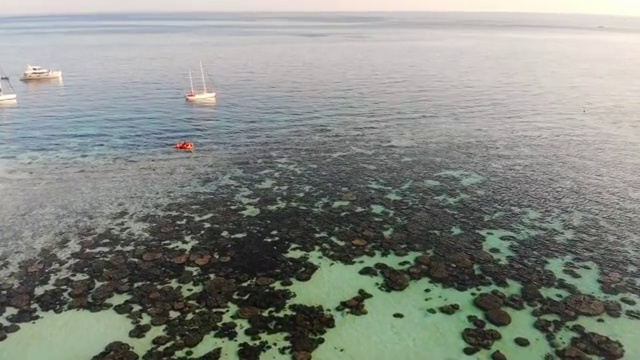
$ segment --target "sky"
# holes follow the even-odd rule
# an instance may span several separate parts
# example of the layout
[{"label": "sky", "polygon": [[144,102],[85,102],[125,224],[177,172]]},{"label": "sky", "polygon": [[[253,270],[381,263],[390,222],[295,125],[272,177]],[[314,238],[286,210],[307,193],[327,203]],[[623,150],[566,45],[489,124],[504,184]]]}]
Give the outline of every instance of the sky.
[{"label": "sky", "polygon": [[481,11],[532,12],[606,14],[640,16],[640,0],[0,0],[0,16],[6,15],[53,14],[141,12],[192,12],[205,11],[209,12],[262,11],[468,11],[472,12]]}]

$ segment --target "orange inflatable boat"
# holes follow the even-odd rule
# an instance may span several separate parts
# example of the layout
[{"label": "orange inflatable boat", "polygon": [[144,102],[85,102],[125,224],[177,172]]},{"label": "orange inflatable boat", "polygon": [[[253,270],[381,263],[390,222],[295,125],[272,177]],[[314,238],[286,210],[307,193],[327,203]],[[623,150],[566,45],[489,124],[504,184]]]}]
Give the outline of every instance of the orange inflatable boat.
[{"label": "orange inflatable boat", "polygon": [[178,150],[191,151],[195,148],[194,147],[193,143],[187,142],[180,142],[176,144],[175,143],[174,148]]}]

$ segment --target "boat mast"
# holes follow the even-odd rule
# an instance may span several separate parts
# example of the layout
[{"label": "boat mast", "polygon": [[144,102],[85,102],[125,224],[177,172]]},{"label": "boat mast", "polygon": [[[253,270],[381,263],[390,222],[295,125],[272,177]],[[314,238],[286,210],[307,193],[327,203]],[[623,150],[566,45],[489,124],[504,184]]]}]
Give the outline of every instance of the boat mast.
[{"label": "boat mast", "polygon": [[189,76],[191,89],[191,93],[194,94],[195,94],[194,89],[193,81],[192,76],[192,74],[190,70],[189,72]]},{"label": "boat mast", "polygon": [[200,61],[201,72],[202,74],[203,88],[205,94],[207,91],[206,87],[206,83],[204,73],[202,61]]}]

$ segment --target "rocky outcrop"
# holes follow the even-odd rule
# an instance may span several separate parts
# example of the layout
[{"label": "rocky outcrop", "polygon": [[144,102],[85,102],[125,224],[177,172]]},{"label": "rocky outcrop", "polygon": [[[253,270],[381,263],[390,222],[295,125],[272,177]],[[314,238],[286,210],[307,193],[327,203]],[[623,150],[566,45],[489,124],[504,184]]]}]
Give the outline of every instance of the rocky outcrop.
[{"label": "rocky outcrop", "polygon": [[491,359],[494,360],[507,360],[506,354],[505,356],[501,351],[497,350],[498,351],[493,352],[491,356]]},{"label": "rocky outcrop", "polygon": [[104,351],[97,355],[92,358],[92,360],[136,360],[140,358],[136,353],[132,351],[132,347],[130,345],[117,341],[119,342],[114,342],[107,345]]},{"label": "rocky outcrop", "polygon": [[247,307],[243,307],[239,308],[236,315],[241,319],[249,319],[256,316],[260,315],[261,311],[261,310],[255,307],[249,306]]},{"label": "rocky outcrop", "polygon": [[502,310],[498,309],[493,309],[495,310],[490,310],[485,313],[485,316],[487,320],[488,321],[492,324],[498,326],[505,326],[510,325],[511,321],[510,315],[506,312]]},{"label": "rocky outcrop", "polygon": [[407,288],[409,284],[410,278],[404,273],[398,270],[390,268],[388,268],[381,271],[384,278],[384,285],[386,289],[396,291],[401,291]]},{"label": "rocky outcrop", "polygon": [[442,313],[449,315],[451,315],[458,311],[460,308],[458,304],[449,304],[451,305],[446,305],[439,308],[439,311]]},{"label": "rocky outcrop", "polygon": [[480,309],[484,311],[499,309],[503,304],[503,300],[499,297],[493,294],[488,293],[484,293],[477,296],[474,300],[474,304]]},{"label": "rocky outcrop", "polygon": [[606,336],[592,332],[582,333],[581,337],[576,337],[571,340],[571,343],[573,347],[587,354],[610,360],[621,359],[625,353],[623,346],[619,341],[616,341]]},{"label": "rocky outcrop", "polygon": [[236,286],[235,281],[222,278],[215,278],[207,282],[201,294],[200,299],[208,308],[222,308],[226,306],[236,291]]},{"label": "rocky outcrop", "polygon": [[481,348],[490,349],[495,341],[501,339],[500,333],[495,330],[491,329],[487,330],[483,329],[479,329],[465,328],[462,334],[462,337],[465,342],[473,347],[477,347]]},{"label": "rocky outcrop", "polygon": [[592,316],[597,316],[603,314],[605,311],[605,307],[603,303],[592,296],[588,295],[578,294],[568,296],[564,301],[566,305],[577,313],[581,315]]}]

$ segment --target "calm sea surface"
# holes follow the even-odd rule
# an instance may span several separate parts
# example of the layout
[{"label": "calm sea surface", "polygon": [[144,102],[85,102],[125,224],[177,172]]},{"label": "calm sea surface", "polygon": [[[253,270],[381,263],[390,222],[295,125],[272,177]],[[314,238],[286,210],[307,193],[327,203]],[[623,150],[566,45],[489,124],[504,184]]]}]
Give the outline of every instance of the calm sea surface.
[{"label": "calm sea surface", "polygon": [[[286,244],[310,255],[319,268],[305,288],[294,279],[296,299],[334,312],[335,321],[312,356],[320,359],[463,359],[465,343],[459,334],[465,327],[474,327],[465,318],[475,310],[469,290],[477,293],[494,290],[504,277],[509,286],[499,286],[507,295],[520,294],[520,285],[539,280],[557,301],[577,292],[616,302],[624,296],[637,300],[640,295],[640,19],[585,16],[501,15],[500,14],[193,14],[193,15],[102,15],[0,19],[0,66],[11,77],[18,105],[0,107],[0,254],[4,257],[4,273],[14,272],[20,261],[34,256],[43,246],[69,264],[79,232],[88,227],[99,232],[115,226],[124,232],[148,231],[148,214],[175,213],[176,210],[211,201],[209,226],[224,234],[226,222],[241,236],[264,238],[297,230],[296,236],[333,236],[349,250],[353,238],[364,237],[379,255],[385,241],[365,234],[385,230],[384,237],[453,236],[406,246],[393,267],[419,253],[449,259],[445,242],[457,234],[475,234],[485,240],[467,246],[451,245],[466,254],[482,248],[495,256],[504,274],[479,267],[478,257],[472,257],[478,271],[492,279],[492,286],[461,277],[444,281],[432,273],[393,295],[376,289],[383,277],[375,279],[357,273],[364,265],[349,266],[335,255],[344,250],[304,247],[292,234]],[[554,358],[578,333],[560,335],[558,345],[533,327],[532,309],[511,310],[512,328],[501,328],[502,342],[469,358],[487,359],[500,348],[510,359]],[[98,321],[100,315],[118,318],[83,349],[72,350],[75,336],[82,336],[84,329],[59,335],[56,359],[85,359],[98,354],[111,341],[129,342],[142,357],[152,347],[151,338],[130,342],[126,334],[134,326],[110,309],[83,320],[59,320],[71,326]],[[640,348],[632,340],[639,329],[637,306],[623,303],[620,318],[611,310],[578,323],[624,345],[626,359],[640,358]],[[51,328],[53,312],[37,311],[43,319],[21,324],[23,328],[0,344],[0,359],[42,359],[42,353],[24,351]],[[193,70],[199,88],[199,61],[202,60],[218,94],[217,105],[190,105],[182,99],[189,86],[188,71]],[[63,71],[63,81],[25,84],[17,81],[27,64]],[[375,295],[364,302],[369,313],[358,317],[333,309],[363,288]],[[199,356],[222,345],[224,358],[253,358],[236,354],[234,341],[217,338],[194,353]],[[511,266],[538,267],[556,277],[547,283],[539,279],[518,278]],[[465,313],[449,316],[426,311],[456,301]],[[194,154],[176,153],[171,146],[182,139],[196,143]],[[512,339],[520,333],[533,343],[529,349],[516,347]],[[424,287],[434,287],[436,303],[425,302]],[[602,277],[620,275],[607,292]],[[289,358],[263,348],[263,358]],[[487,230],[501,228],[504,236],[486,234]],[[181,239],[198,237],[199,232],[183,233]],[[411,227],[436,222],[428,230]],[[393,313],[405,312],[402,320],[391,316]],[[192,215],[206,220],[206,211]],[[178,348],[176,357],[190,355]],[[299,229],[317,229],[317,235]]]}]

